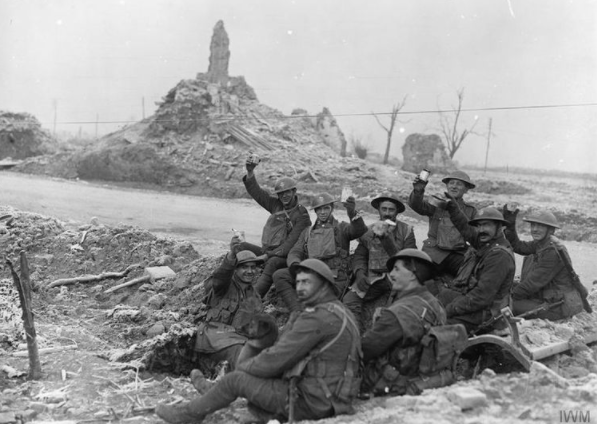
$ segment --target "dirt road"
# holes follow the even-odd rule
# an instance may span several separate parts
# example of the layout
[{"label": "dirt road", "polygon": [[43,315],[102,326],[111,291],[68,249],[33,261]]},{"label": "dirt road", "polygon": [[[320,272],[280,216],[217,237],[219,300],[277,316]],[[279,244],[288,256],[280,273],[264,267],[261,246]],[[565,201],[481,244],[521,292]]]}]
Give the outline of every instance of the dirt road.
[{"label": "dirt road", "polygon": [[[267,212],[250,200],[246,199],[229,200],[178,195],[154,191],[122,188],[85,182],[56,179],[47,179],[36,176],[3,171],[0,175],[2,187],[2,202],[18,209],[56,217],[66,222],[87,223],[94,216],[102,223],[112,225],[120,223],[142,227],[158,235],[188,240],[202,253],[223,253],[232,235],[232,228],[245,231],[247,241],[260,244],[261,229],[268,216]],[[586,285],[597,279],[597,271],[594,265],[594,259],[597,255],[597,246],[589,243],[566,242],[577,270]],[[427,225],[425,220],[408,223],[415,225],[416,238],[419,244],[426,236]],[[365,221],[370,222],[376,218],[368,215]],[[516,259],[520,267],[520,257]],[[344,219],[341,213],[338,218]]]}]

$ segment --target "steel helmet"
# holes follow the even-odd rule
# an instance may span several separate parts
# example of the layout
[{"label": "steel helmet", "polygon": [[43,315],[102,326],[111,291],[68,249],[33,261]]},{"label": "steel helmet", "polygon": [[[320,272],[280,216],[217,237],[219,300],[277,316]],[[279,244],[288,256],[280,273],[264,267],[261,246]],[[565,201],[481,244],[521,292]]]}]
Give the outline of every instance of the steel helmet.
[{"label": "steel helmet", "polygon": [[303,269],[307,269],[315,272],[322,278],[329,283],[335,294],[338,296],[340,295],[339,290],[335,283],[335,279],[333,274],[330,268],[323,262],[317,259],[310,258],[303,261],[294,268],[295,276]]},{"label": "steel helmet", "polygon": [[312,209],[316,209],[317,208],[325,205],[332,204],[336,201],[330,194],[326,193],[323,193],[319,194],[313,199],[312,204]]},{"label": "steel helmet", "polygon": [[408,248],[400,251],[388,259],[386,263],[387,269],[390,271],[394,266],[396,260],[406,258],[411,258],[420,260],[426,262],[431,265],[434,265],[434,263],[428,254],[417,249],[412,248]]},{"label": "steel helmet", "polygon": [[236,266],[249,262],[261,263],[264,260],[254,255],[256,254],[251,251],[247,250],[239,251],[236,255]]},{"label": "steel helmet", "polygon": [[279,179],[278,179],[275,184],[274,189],[275,193],[277,194],[288,190],[295,189],[297,184],[295,180],[289,177],[284,177]]},{"label": "steel helmet", "polygon": [[502,224],[506,225],[509,223],[503,217],[502,213],[497,210],[496,208],[492,207],[488,207],[481,209],[473,219],[469,220],[469,224],[475,226],[481,221],[486,220],[490,220],[499,222]]},{"label": "steel helmet", "polygon": [[397,207],[398,214],[405,211],[405,206],[394,194],[389,192],[385,192],[371,201],[371,205],[376,209],[379,209],[380,203],[385,201],[389,201],[394,203]]},{"label": "steel helmet", "polygon": [[560,228],[558,221],[554,214],[548,211],[540,211],[530,215],[529,217],[523,217],[523,221],[531,223],[536,223],[555,228]]},{"label": "steel helmet", "polygon": [[456,179],[464,182],[466,186],[470,189],[474,189],[476,186],[471,181],[469,175],[462,171],[457,170],[451,173],[446,177],[442,179],[442,182],[446,184],[452,179]]}]

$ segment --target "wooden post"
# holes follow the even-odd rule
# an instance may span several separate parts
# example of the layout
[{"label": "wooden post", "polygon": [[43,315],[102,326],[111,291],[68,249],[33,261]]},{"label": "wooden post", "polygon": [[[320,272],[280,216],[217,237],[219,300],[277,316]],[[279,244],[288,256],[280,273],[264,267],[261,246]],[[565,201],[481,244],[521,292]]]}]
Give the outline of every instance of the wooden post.
[{"label": "wooden post", "polygon": [[492,118],[490,118],[489,121],[489,125],[487,137],[487,142],[486,153],[484,171],[484,175],[487,171],[488,155],[490,145],[490,141],[492,124]]},{"label": "wooden post", "polygon": [[23,313],[22,317],[24,325],[29,356],[29,362],[30,366],[28,379],[40,379],[42,375],[41,367],[34,323],[34,317],[31,308],[31,289],[30,276],[27,258],[24,251],[20,251],[20,256],[21,278],[16,274],[12,263],[8,258],[6,262],[9,267],[16,287],[18,292]]}]

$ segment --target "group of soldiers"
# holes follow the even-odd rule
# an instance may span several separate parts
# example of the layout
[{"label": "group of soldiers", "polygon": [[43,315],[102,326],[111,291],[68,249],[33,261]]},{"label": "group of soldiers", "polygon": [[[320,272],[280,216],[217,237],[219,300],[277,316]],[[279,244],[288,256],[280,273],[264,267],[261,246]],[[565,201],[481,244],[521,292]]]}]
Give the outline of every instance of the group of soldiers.
[{"label": "group of soldiers", "polygon": [[[427,181],[417,176],[407,204],[413,211],[429,218],[428,237],[418,251],[413,227],[398,219],[406,205],[390,192],[372,199],[371,204],[378,212],[380,219],[367,227],[352,195],[342,202],[349,222],[339,221],[334,215],[337,200],[326,192],[315,197],[311,205],[317,218],[312,224],[308,210],[298,202],[296,182],[289,177],[276,181],[273,195],[259,185],[253,172],[258,163],[249,156],[243,181],[250,196],[270,213],[259,246],[248,243],[237,235],[232,238],[228,254],[206,285],[206,314],[199,325],[195,345],[198,367],[191,374],[191,381],[200,396],[178,405],[158,404],[156,414],[169,423],[201,422],[208,414],[225,407],[239,397],[247,399],[249,411],[263,421],[276,418],[282,421],[313,420],[350,412],[356,396],[416,394],[429,387],[439,387],[453,383],[452,366],[468,335],[502,330],[499,314],[506,305],[517,315],[554,320],[570,317],[583,310],[583,296],[574,280],[566,247],[553,235],[559,225],[554,215],[546,210],[523,218],[531,226],[532,241],[520,241],[516,231],[517,210],[486,208],[478,210],[463,198],[475,186],[466,173],[457,170],[442,179],[447,189],[441,199],[424,195]],[[262,300],[274,285],[275,295],[287,308],[290,318],[280,331],[273,317],[265,313]],[[228,361],[229,371],[214,383],[204,377],[215,364]],[[520,280],[514,284],[515,265],[514,253],[525,256]],[[359,240],[355,252],[350,255],[350,240]],[[437,346],[447,339],[452,351]]]}]

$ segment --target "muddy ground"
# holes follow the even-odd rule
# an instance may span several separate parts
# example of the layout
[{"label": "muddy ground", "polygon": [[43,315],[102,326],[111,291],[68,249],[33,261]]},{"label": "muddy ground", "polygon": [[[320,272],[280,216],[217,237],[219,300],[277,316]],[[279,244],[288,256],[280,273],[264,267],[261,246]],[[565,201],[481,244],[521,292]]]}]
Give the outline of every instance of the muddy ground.
[{"label": "muddy ground", "polygon": [[[104,216],[100,219],[86,219],[80,212],[83,204],[98,213],[93,190],[83,190],[76,205],[71,203],[74,218],[56,218],[7,206],[1,208],[0,215],[10,214],[15,219],[1,221],[0,241],[7,256],[17,262],[19,251],[24,250],[29,260],[39,347],[65,349],[41,355],[43,379],[27,381],[28,359],[13,355],[26,349],[15,290],[6,266],[0,273],[0,423],[40,421],[103,422],[112,421],[141,422],[161,422],[150,410],[158,401],[176,401],[193,395],[188,378],[188,345],[197,317],[201,315],[202,284],[217,264],[229,236],[228,219],[215,219],[212,224],[225,231],[202,233],[193,243],[184,239],[184,234],[165,225],[160,227],[159,236],[137,225],[135,214],[125,214],[127,203],[132,209],[138,204],[135,191],[112,191],[111,199],[126,199],[110,208],[132,220]],[[357,414],[321,421],[326,423],[463,422],[564,422],[563,418],[597,413],[594,406],[597,399],[597,349],[582,342],[596,333],[595,315],[583,313],[573,320],[555,325],[539,320],[524,324],[523,341],[530,347],[539,347],[556,342],[572,342],[573,350],[550,358],[527,373],[517,371],[497,374],[487,369],[479,373],[476,378],[462,381],[451,387],[427,391],[421,396],[356,402]],[[566,192],[567,202],[559,208],[583,212],[595,203],[594,192],[587,191],[586,182],[570,181],[545,183],[541,196],[524,198],[525,209],[548,204]],[[587,285],[595,279],[594,262],[595,245],[587,242],[566,241]],[[142,274],[145,267],[167,265],[176,272],[176,276],[107,293],[109,288]],[[48,288],[57,279],[121,271],[134,264],[139,264],[124,277]],[[230,408],[219,412],[208,419],[210,423],[249,421],[243,400],[239,400]],[[458,401],[460,387],[477,389],[478,403],[470,409]],[[424,237],[426,223],[410,213],[404,219],[416,226],[419,244]],[[171,196],[145,192],[153,197],[153,205],[173,205]],[[259,210],[254,210],[239,227],[246,230],[255,226],[246,224],[260,219]],[[519,199],[513,194],[496,194],[493,198],[496,203]],[[199,206],[192,217],[198,219],[210,212]],[[66,214],[72,200],[60,198]],[[269,309],[283,320],[274,302]],[[53,196],[45,192],[46,206]],[[596,293],[591,300],[597,308]]]}]

